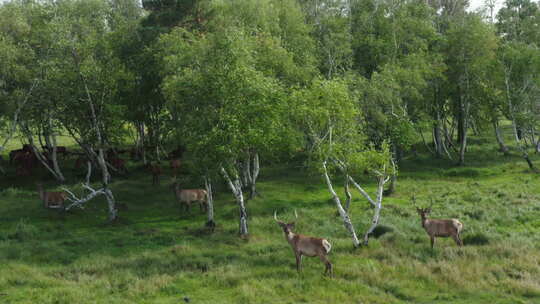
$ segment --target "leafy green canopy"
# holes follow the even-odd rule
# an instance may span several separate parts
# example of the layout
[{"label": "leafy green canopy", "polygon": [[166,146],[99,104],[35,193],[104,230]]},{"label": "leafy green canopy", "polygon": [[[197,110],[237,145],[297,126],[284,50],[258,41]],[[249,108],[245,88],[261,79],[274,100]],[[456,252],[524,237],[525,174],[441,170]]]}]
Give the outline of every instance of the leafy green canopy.
[{"label": "leafy green canopy", "polygon": [[165,66],[169,67],[164,81],[163,90],[168,100],[170,109],[181,114],[177,127],[184,129],[185,138],[188,148],[198,155],[207,168],[229,163],[239,158],[241,154],[251,150],[267,151],[275,147],[277,142],[283,139],[281,135],[283,126],[280,119],[285,108],[283,87],[277,79],[268,75],[267,70],[260,70],[257,58],[262,38],[250,35],[240,28],[232,27],[218,32],[204,34],[192,33],[180,28],[161,38],[161,44],[165,53],[170,55],[165,57]]}]

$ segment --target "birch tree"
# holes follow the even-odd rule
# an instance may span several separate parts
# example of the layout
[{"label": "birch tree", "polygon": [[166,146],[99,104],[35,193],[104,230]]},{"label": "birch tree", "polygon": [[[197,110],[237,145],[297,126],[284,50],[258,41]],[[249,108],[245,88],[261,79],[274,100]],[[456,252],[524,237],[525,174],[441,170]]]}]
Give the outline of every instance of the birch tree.
[{"label": "birch tree", "polygon": [[249,35],[242,28],[230,27],[217,32],[202,34],[192,33],[184,29],[178,29],[162,37],[161,42],[167,70],[163,90],[173,109],[182,113],[176,125],[184,131],[187,149],[201,156],[201,165],[202,169],[220,173],[225,180],[237,203],[239,212],[239,233],[243,238],[249,235],[247,208],[245,204],[244,187],[241,181],[241,169],[237,165],[254,153],[257,163],[252,168],[252,179],[258,175],[258,153],[269,153],[280,139],[280,131],[281,127],[280,118],[284,109],[283,102],[283,90],[278,80],[259,69],[256,59],[258,44],[268,38],[263,34],[254,37]]},{"label": "birch tree", "polygon": [[[350,214],[350,208],[351,194],[349,188],[350,183],[363,195],[374,208],[374,213],[371,224],[364,234],[363,243],[367,246],[369,237],[379,222],[382,203],[384,186],[394,172],[394,168],[390,166],[391,155],[386,144],[379,150],[368,144],[359,124],[361,117],[358,105],[350,94],[347,83],[342,80],[316,80],[307,88],[295,91],[292,97],[292,103],[294,110],[294,121],[299,131],[306,135],[310,144],[309,149],[311,156],[311,166],[320,170],[343,223],[351,238],[354,247],[359,247],[361,243]],[[376,198],[374,199],[354,180],[353,176],[366,171],[376,175],[378,181]],[[346,198],[345,207],[335,189],[332,178],[337,173],[341,173],[345,182],[344,187]]]}]

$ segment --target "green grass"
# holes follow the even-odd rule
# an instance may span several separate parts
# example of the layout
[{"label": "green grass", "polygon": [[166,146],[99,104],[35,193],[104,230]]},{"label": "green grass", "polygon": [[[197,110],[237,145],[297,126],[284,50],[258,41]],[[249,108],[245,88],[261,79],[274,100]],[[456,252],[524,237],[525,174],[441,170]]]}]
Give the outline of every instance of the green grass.
[{"label": "green grass", "polygon": [[[46,172],[39,172],[31,179],[13,178],[12,167],[0,183],[0,303],[182,303],[187,296],[191,303],[523,303],[540,303],[540,181],[517,155],[505,157],[496,152],[493,143],[478,138],[467,153],[467,166],[457,167],[450,161],[433,159],[426,154],[406,158],[400,168],[398,192],[384,200],[381,221],[385,233],[371,240],[369,246],[354,250],[321,178],[294,167],[282,165],[262,166],[259,188],[262,196],[248,203],[251,238],[242,241],[237,235],[237,210],[232,196],[222,184],[216,185],[216,219],[219,225],[213,235],[202,230],[206,217],[194,208],[189,216],[181,213],[165,180],[157,187],[151,186],[151,177],[130,162],[130,176],[116,178],[111,186],[118,201],[127,204],[129,209],[121,212],[121,220],[113,225],[106,225],[106,203],[101,199],[91,202],[86,209],[62,214],[41,208],[34,186],[35,180],[47,178]],[[328,238],[333,245],[330,258],[334,265],[335,278],[323,277],[324,266],[317,258],[304,258],[302,274],[296,273],[293,253],[271,215],[276,208],[282,218],[291,218],[295,207],[299,215],[296,230],[300,233]],[[433,217],[457,217],[464,223],[464,248],[458,248],[451,239],[438,238],[435,250],[430,249],[429,240],[409,199],[414,193],[419,204],[429,204],[429,198],[434,198]],[[368,227],[371,217],[370,205],[355,192],[351,214],[357,229],[360,233]],[[77,173],[70,170],[70,163],[65,171],[74,184],[69,186],[79,192]],[[182,178],[193,186],[200,186],[200,181],[186,173]],[[370,180],[360,180],[372,192],[376,185]],[[48,189],[56,188],[52,182],[46,185]]]}]

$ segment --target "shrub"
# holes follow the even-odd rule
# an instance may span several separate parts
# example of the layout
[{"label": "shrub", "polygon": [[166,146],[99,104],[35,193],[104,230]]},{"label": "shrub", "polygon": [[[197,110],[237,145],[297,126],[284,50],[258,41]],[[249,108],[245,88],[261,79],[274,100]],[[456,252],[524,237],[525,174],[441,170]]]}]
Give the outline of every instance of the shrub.
[{"label": "shrub", "polygon": [[14,232],[7,235],[7,239],[17,240],[22,242],[30,240],[35,238],[38,234],[38,228],[32,224],[28,223],[25,219],[21,219],[16,226]]},{"label": "shrub", "polygon": [[392,232],[395,230],[391,227],[383,225],[378,225],[373,231],[371,234],[372,237],[377,238],[387,233]]},{"label": "shrub", "polygon": [[489,244],[489,237],[482,233],[476,233],[474,234],[468,235],[463,238],[463,241],[465,245],[485,245]]}]

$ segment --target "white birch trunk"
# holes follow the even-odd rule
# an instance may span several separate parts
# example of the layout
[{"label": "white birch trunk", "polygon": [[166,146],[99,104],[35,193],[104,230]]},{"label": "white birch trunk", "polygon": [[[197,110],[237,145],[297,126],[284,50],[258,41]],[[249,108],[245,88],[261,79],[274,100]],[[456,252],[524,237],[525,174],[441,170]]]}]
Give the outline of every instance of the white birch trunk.
[{"label": "white birch trunk", "polygon": [[350,209],[350,204],[352,200],[352,196],[351,194],[349,185],[350,185],[349,175],[347,173],[345,177],[344,187],[344,191],[346,196],[345,209],[348,213]]},{"label": "white birch trunk", "polygon": [[332,196],[337,208],[338,212],[342,219],[344,225],[346,229],[349,233],[352,239],[353,245],[356,248],[360,246],[360,241],[359,241],[354,227],[349,216],[347,211],[343,208],[341,202],[332,185],[327,169],[325,160],[322,165],[324,170],[323,174],[329,190]]},{"label": "white birch trunk", "polygon": [[214,209],[213,200],[212,185],[211,180],[209,177],[205,177],[205,186],[207,193],[207,220],[206,227],[210,228],[213,232],[216,224],[214,220]]},{"label": "white birch trunk", "polygon": [[259,175],[260,169],[259,157],[258,153],[254,153],[253,160],[253,167],[252,165],[253,170],[250,179],[251,177],[251,184],[250,199],[252,199],[258,194],[256,188],[256,182]]},{"label": "white birch trunk", "polygon": [[240,179],[236,173],[233,180],[230,178],[226,170],[221,166],[221,172],[229,187],[234,195],[239,208],[239,232],[242,237],[248,237],[248,220],[241,184]]},{"label": "white birch trunk", "polygon": [[382,208],[382,202],[384,185],[388,180],[390,178],[385,178],[384,176],[380,176],[379,179],[377,193],[377,198],[376,198],[374,214],[372,220],[371,225],[365,233],[364,236],[364,245],[368,245],[369,240],[369,236],[374,230],[377,226],[379,222],[380,214],[380,212]]},{"label": "white birch trunk", "polygon": [[87,171],[85,179],[86,184],[90,184],[90,181],[92,169],[92,163],[89,159],[87,162]]}]

